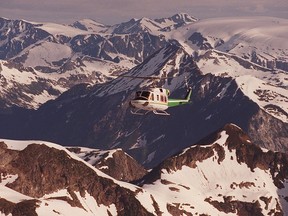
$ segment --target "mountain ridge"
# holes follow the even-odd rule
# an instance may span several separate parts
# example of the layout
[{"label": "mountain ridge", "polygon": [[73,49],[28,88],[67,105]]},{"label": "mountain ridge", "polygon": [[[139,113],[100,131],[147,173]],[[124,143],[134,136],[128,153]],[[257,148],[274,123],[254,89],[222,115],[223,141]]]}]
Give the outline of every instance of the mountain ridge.
[{"label": "mountain ridge", "polygon": [[[107,83],[93,86],[85,84],[76,86],[56,99],[45,104],[36,111],[25,114],[20,112],[18,117],[12,117],[18,115],[17,112],[1,115],[1,121],[7,123],[0,132],[2,137],[11,138],[15,137],[22,139],[41,139],[68,145],[83,146],[104,149],[116,148],[121,147],[135,158],[138,162],[147,167],[151,167],[189,145],[191,141],[195,143],[202,138],[228,122],[235,123],[251,134],[252,140],[259,145],[271,149],[285,152],[287,148],[287,123],[276,120],[274,116],[260,111],[264,108],[245,94],[246,85],[240,86],[236,78],[202,73],[191,55],[187,53],[183,47],[176,44],[171,44],[154,53],[141,64],[129,71],[128,75],[155,76],[169,76],[174,77],[162,84],[164,88],[170,89],[173,97],[182,97],[185,92],[185,79],[193,87],[192,104],[168,110],[172,115],[166,118],[150,115],[140,117],[131,115],[129,108],[129,100],[137,89],[151,86],[152,82],[147,82],[119,77]],[[177,141],[181,141],[178,147],[173,144]],[[12,135],[6,132],[7,131],[13,131]],[[77,133],[70,133],[77,130]]]},{"label": "mountain ridge", "polygon": [[[113,75],[125,72],[140,64],[155,52],[170,43],[179,43],[196,60],[197,64],[203,73],[212,73],[216,75],[238,77],[237,73],[244,74],[257,72],[255,76],[274,86],[284,88],[287,84],[285,69],[285,55],[287,48],[284,42],[281,46],[281,35],[285,35],[285,30],[286,20],[266,17],[256,18],[235,18],[229,21],[220,18],[213,20],[197,20],[186,14],[179,13],[169,18],[162,18],[174,24],[177,16],[184,26],[178,26],[176,31],[171,29],[165,33],[158,29],[156,33],[148,32],[140,28],[138,33],[120,35],[109,33],[105,35],[78,29],[74,27],[51,23],[27,23],[27,21],[14,21],[2,19],[1,30],[1,45],[0,50],[3,55],[2,58],[12,67],[21,71],[34,70],[37,74],[45,79],[48,85],[42,90],[42,95],[51,88],[52,81],[58,92],[56,96],[78,83],[88,82],[93,84],[106,82],[113,78]],[[256,37],[254,46],[249,45],[249,40],[254,41],[253,30],[256,26],[259,32],[269,40],[268,44],[259,44]],[[23,103],[19,105],[29,108],[38,108],[40,103],[32,100],[33,105]],[[49,78],[40,72],[53,73]],[[277,32],[273,35],[271,28],[277,28]],[[55,76],[62,81],[58,83],[54,81]],[[56,95],[50,94],[49,99],[54,99]],[[233,50],[224,48],[233,46]],[[134,23],[142,19],[134,19]],[[228,32],[221,31],[225,27]],[[2,78],[6,78],[6,74],[2,74]],[[129,28],[122,23],[123,28]],[[281,58],[282,63],[276,63]],[[11,106],[10,102],[5,106]],[[26,92],[29,93],[31,86]],[[274,44],[278,49],[273,48]],[[7,43],[8,39],[12,42]]]},{"label": "mountain ridge", "polygon": [[[241,175],[236,172],[242,172],[240,167],[235,170],[238,163],[247,165],[247,169],[254,173],[258,169],[266,170],[270,169],[274,184],[280,189],[287,185],[287,181],[284,176],[287,176],[287,170],[280,168],[282,163],[287,164],[287,159],[285,155],[281,153],[277,154],[260,148],[252,143],[249,138],[239,127],[232,124],[227,124],[221,129],[199,142],[195,145],[184,150],[165,160],[139,181],[142,187],[151,190],[161,191],[167,196],[182,199],[176,195],[186,190],[190,191],[196,185],[200,183],[203,188],[198,190],[200,192],[212,190],[220,190],[215,193],[216,197],[212,198],[213,195],[203,200],[209,203],[217,209],[226,213],[236,213],[240,215],[253,214],[284,214],[286,211],[281,212],[279,206],[288,197],[280,196],[282,200],[271,205],[275,205],[275,209],[270,211],[266,208],[271,204],[271,200],[264,197],[258,197],[259,201],[254,200],[250,203],[244,200],[248,197],[244,196],[235,202],[235,194],[228,192],[229,196],[225,196],[225,178],[222,172],[231,173],[236,179],[227,186],[228,190],[237,190],[237,187],[250,189],[256,187],[255,183],[249,182],[248,178],[241,181]],[[190,212],[185,204],[177,203],[176,199],[170,207],[176,212],[182,214]],[[227,159],[234,165],[228,165],[235,171],[232,171],[224,164]],[[208,166],[199,166],[210,158],[212,159]],[[194,184],[191,184],[189,180],[181,180],[181,178],[190,178],[194,178]],[[200,176],[191,175],[188,170],[194,170]],[[261,206],[265,206],[267,213],[261,212]],[[233,160],[238,161],[235,165]],[[171,177],[176,174],[178,177]],[[201,201],[194,197],[194,200]],[[217,166],[219,170],[214,170]],[[213,163],[214,168],[210,167]],[[224,150],[226,145],[228,149]],[[189,182],[192,186],[188,186]],[[211,180],[211,177],[216,179]]]},{"label": "mountain ridge", "polygon": [[[26,211],[28,215],[72,215],[131,215],[284,215],[288,210],[288,175],[287,171],[288,127],[287,69],[285,53],[288,49],[286,40],[288,20],[268,17],[198,20],[186,14],[179,14],[169,18],[157,19],[141,18],[110,26],[103,25],[92,20],[83,20],[69,26],[53,23],[36,23],[19,20],[0,19],[0,137],[12,140],[0,140],[0,211],[7,215]],[[160,87],[170,89],[172,98],[183,98],[188,84],[192,89],[191,104],[167,110],[171,116],[159,116],[153,115],[135,116],[130,113],[129,102],[136,90],[151,87],[153,82],[121,77],[120,73],[135,76],[170,76],[168,80],[159,82]],[[14,141],[21,140],[47,140],[43,141]],[[65,148],[54,143],[69,146]]]},{"label": "mountain ridge", "polygon": [[[166,159],[158,166],[154,168],[137,183],[127,183],[118,181],[96,169],[63,147],[56,144],[40,141],[23,141],[1,140],[0,149],[1,159],[1,180],[0,184],[1,190],[0,211],[6,214],[26,211],[30,215],[44,214],[57,215],[69,215],[74,214],[89,215],[93,214],[110,215],[125,215],[129,214],[148,215],[182,215],[199,214],[218,215],[237,214],[241,215],[250,214],[284,214],[288,209],[287,186],[288,188],[287,154],[272,151],[260,148],[251,142],[248,136],[237,125],[228,124],[206,138],[204,142],[193,145]],[[19,197],[22,201],[17,200],[14,196]],[[34,182],[31,186],[30,180]],[[26,183],[30,187],[25,187]]]}]

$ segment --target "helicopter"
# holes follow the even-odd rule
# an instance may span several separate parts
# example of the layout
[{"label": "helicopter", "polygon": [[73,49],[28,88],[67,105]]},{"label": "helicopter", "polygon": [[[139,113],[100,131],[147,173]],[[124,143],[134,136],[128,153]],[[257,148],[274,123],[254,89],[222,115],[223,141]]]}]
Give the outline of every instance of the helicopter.
[{"label": "helicopter", "polygon": [[153,87],[136,91],[135,96],[132,100],[130,100],[129,104],[132,109],[130,110],[132,114],[139,115],[145,115],[152,112],[157,115],[163,115],[167,116],[170,115],[166,110],[170,107],[175,107],[180,105],[191,104],[190,98],[192,93],[192,88],[188,86],[187,81],[185,76],[187,92],[185,97],[181,99],[177,99],[169,98],[170,94],[170,90],[160,87],[155,87],[155,82],[156,80],[173,78],[171,77],[149,77],[133,76],[121,75],[121,77],[125,77],[135,79],[144,79],[153,80]]}]

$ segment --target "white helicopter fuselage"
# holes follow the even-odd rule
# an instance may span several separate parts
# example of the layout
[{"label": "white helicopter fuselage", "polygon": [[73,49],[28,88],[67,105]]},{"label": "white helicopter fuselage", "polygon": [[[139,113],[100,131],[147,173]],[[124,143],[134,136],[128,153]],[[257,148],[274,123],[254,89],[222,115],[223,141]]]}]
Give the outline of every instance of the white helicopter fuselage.
[{"label": "white helicopter fuselage", "polygon": [[130,101],[130,105],[134,108],[144,110],[151,111],[155,110],[162,111],[166,110],[168,107],[168,100],[169,90],[161,88],[151,88],[153,89],[138,91],[136,93],[135,98]]},{"label": "white helicopter fuselage", "polygon": [[[129,104],[131,108],[130,110],[132,114],[143,115],[144,115],[152,111],[154,114],[159,115],[171,115],[165,111],[170,107],[175,107],[181,105],[188,104],[190,103],[190,99],[192,92],[192,88],[190,87],[188,88],[186,77],[185,78],[187,88],[187,92],[185,98],[176,99],[170,98],[168,99],[169,94],[170,96],[170,92],[168,89],[160,88],[151,88],[147,90],[143,90],[137,91],[135,96],[134,99],[130,100]],[[172,78],[173,77],[147,77],[139,76],[121,75],[121,77],[125,77],[135,79],[140,79],[151,80],[155,82],[157,80]]]}]

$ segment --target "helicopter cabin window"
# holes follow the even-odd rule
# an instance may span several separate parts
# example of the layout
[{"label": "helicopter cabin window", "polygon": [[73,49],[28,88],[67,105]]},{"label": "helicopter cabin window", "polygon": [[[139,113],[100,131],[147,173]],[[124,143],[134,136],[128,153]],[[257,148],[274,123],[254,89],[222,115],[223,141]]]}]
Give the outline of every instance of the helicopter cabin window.
[{"label": "helicopter cabin window", "polygon": [[135,100],[148,100],[149,96],[150,96],[150,92],[148,91],[138,91],[137,93],[136,91]]},{"label": "helicopter cabin window", "polygon": [[157,101],[159,101],[159,95],[157,95]]},{"label": "helicopter cabin window", "polygon": [[154,101],[154,93],[151,93],[151,100]]},{"label": "helicopter cabin window", "polygon": [[164,103],[164,98],[162,94],[160,97],[162,103],[163,101]]}]

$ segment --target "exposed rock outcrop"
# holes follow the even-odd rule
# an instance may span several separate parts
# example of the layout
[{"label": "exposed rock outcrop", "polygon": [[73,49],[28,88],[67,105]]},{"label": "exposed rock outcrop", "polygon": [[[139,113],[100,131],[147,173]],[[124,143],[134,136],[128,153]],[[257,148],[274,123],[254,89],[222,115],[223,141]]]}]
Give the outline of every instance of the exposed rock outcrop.
[{"label": "exposed rock outcrop", "polygon": [[99,150],[85,149],[75,147],[75,148],[72,147],[67,149],[74,153],[81,158],[89,163],[93,166],[116,179],[119,180],[128,182],[135,181],[143,177],[147,172],[144,167],[137,163],[135,159],[131,157],[122,150],[121,149],[102,151]]},{"label": "exposed rock outcrop", "polygon": [[[87,193],[94,198],[97,204],[107,206],[114,204],[116,207],[118,215],[151,215],[141,204],[135,197],[135,193],[128,189],[122,187],[109,178],[101,176],[101,172],[97,173],[82,162],[74,159],[69,156],[66,151],[44,145],[34,144],[28,145],[23,151],[12,150],[8,149],[5,143],[2,142],[0,150],[0,170],[1,176],[6,175],[18,175],[15,181],[6,184],[6,186],[20,193],[36,199],[41,199],[45,194],[49,194],[66,188],[70,195],[70,197],[63,198],[68,199],[71,206],[76,206],[80,208],[85,208],[74,193],[79,192],[82,197]],[[18,209],[22,203],[14,204],[2,202],[4,212],[12,213]],[[24,205],[31,210],[36,203],[31,201],[31,205]],[[59,197],[55,197],[53,199],[64,199]]]}]

